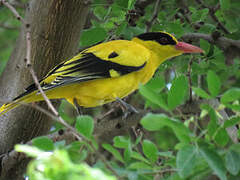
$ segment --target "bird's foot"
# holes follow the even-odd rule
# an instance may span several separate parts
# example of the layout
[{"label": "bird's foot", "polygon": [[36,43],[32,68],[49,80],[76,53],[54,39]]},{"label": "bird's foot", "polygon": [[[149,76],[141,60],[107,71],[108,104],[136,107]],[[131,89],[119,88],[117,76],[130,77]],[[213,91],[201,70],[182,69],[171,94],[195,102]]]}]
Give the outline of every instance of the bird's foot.
[{"label": "bird's foot", "polygon": [[79,116],[83,115],[82,108],[78,103],[76,98],[75,97],[73,101],[77,112],[77,113]]},{"label": "bird's foot", "polygon": [[120,104],[122,108],[123,114],[123,119],[126,119],[130,114],[135,113],[139,113],[133,106],[123,101],[122,99],[118,98],[117,99],[117,100]]}]

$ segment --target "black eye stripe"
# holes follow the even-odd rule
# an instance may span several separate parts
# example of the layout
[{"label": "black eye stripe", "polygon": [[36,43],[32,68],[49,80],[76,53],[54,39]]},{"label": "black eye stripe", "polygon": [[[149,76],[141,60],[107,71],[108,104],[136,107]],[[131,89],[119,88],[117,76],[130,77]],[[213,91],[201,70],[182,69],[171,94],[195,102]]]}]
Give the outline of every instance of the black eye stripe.
[{"label": "black eye stripe", "polygon": [[142,40],[146,41],[148,40],[152,40],[157,42],[162,45],[176,45],[177,43],[169,34],[161,32],[152,32],[148,33],[145,33],[138,36],[137,37]]}]

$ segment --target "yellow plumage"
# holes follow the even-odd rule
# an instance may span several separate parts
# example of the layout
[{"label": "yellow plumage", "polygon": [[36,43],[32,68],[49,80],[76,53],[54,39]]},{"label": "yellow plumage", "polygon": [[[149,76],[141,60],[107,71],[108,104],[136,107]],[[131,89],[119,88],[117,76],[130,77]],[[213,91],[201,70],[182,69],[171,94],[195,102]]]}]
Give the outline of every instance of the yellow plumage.
[{"label": "yellow plumage", "polygon": [[[51,99],[55,99],[64,98],[71,103],[74,104],[74,99],[76,99],[79,105],[85,107],[95,107],[116,100],[116,98],[123,98],[137,89],[140,84],[144,84],[149,81],[160,64],[167,59],[181,54],[185,52],[202,52],[202,49],[189,45],[182,47],[172,35],[162,32],[157,32],[155,33],[146,33],[134,38],[130,41],[126,40],[116,40],[103,43],[97,45],[89,48],[81,52],[73,58],[58,65],[46,75],[40,83],[48,98]],[[29,103],[43,100],[42,96],[33,84],[26,89],[27,91],[13,100],[13,102],[3,105],[0,109],[0,113],[2,114],[16,107],[21,103]]]}]

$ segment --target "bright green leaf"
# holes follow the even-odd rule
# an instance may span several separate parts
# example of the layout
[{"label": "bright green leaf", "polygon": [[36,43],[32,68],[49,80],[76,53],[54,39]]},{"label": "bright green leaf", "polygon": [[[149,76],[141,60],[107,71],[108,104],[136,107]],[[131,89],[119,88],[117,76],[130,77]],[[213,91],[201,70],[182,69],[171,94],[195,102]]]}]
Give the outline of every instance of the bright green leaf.
[{"label": "bright green leaf", "polygon": [[168,107],[166,103],[164,97],[163,99],[162,95],[155,92],[153,90],[146,86],[140,86],[139,91],[141,94],[143,96],[150,101],[155,104],[167,111],[168,111]]},{"label": "bright green leaf", "polygon": [[165,89],[166,84],[165,86],[165,81],[163,77],[164,76],[159,76],[154,78],[153,78],[144,86],[151,89],[155,92],[158,93],[160,93],[161,92],[164,87]]},{"label": "bright green leaf", "polygon": [[180,122],[174,119],[172,119],[167,116],[163,114],[154,114],[148,113],[147,115],[143,117],[140,123],[142,124],[144,128],[150,131],[156,131],[161,129],[162,127],[167,126],[171,128],[175,134],[178,139],[182,142],[187,143],[190,141],[190,136],[189,138],[190,133],[189,129]]},{"label": "bright green leaf", "polygon": [[207,79],[208,89],[210,93],[213,96],[211,97],[216,97],[219,93],[221,87],[221,83],[219,78],[215,72],[211,70],[209,70],[207,75]]},{"label": "bright green leaf", "polygon": [[129,138],[127,138],[123,136],[115,136],[113,140],[114,142],[114,146],[118,148],[128,148],[128,146],[130,142]]},{"label": "bright green leaf", "polygon": [[240,117],[238,116],[234,117],[232,117],[224,122],[224,126],[222,127],[226,128],[234,126],[240,122]]},{"label": "bright green leaf", "polygon": [[107,38],[107,33],[104,28],[96,27],[89,29],[83,31],[81,37],[81,42],[80,40],[81,46],[89,46],[95,44],[104,40]]},{"label": "bright green leaf", "polygon": [[240,88],[232,88],[230,89],[223,94],[221,98],[221,102],[224,103],[229,103],[236,100],[240,99]]},{"label": "bright green leaf", "polygon": [[192,88],[194,92],[195,93],[200,97],[207,99],[210,99],[211,98],[209,94],[205,91],[202,89],[198,87],[192,87]]},{"label": "bright green leaf", "polygon": [[152,142],[148,140],[144,140],[142,146],[144,155],[151,161],[153,162],[157,161],[158,157],[158,150],[155,144]]},{"label": "bright green leaf", "polygon": [[200,152],[203,158],[205,159],[209,166],[216,174],[221,180],[227,180],[226,173],[226,168],[225,170],[223,159],[222,161],[221,156],[218,155],[217,152],[212,150],[205,147],[200,147]]},{"label": "bright green leaf", "polygon": [[113,147],[109,144],[102,144],[102,147],[111,153],[112,153],[115,158],[121,162],[124,163],[124,161],[119,151]]},{"label": "bright green leaf", "polygon": [[90,139],[92,135],[94,127],[94,119],[93,121],[92,117],[84,115],[85,116],[78,116],[76,120],[76,124],[75,126],[78,132],[83,135],[87,138]]},{"label": "bright green leaf", "polygon": [[125,162],[129,162],[130,161],[132,152],[131,143],[129,143],[127,148],[125,148],[124,153],[124,160]]},{"label": "bright green leaf", "polygon": [[175,108],[179,105],[182,104],[187,93],[188,88],[188,84],[187,80],[185,76],[179,76],[173,80],[172,85],[168,94],[168,105],[170,109],[174,109]]},{"label": "bright green leaf", "polygon": [[143,162],[135,162],[133,163],[132,163],[126,168],[131,169],[136,169],[134,170],[143,169],[147,169],[151,170],[153,168],[147,164]]},{"label": "bright green leaf", "polygon": [[131,158],[133,158],[141,161],[145,163],[149,164],[150,162],[140,154],[137,152],[133,151],[131,154]]},{"label": "bright green leaf", "polygon": [[34,138],[32,141],[32,144],[38,148],[45,151],[52,151],[54,149],[54,145],[52,140],[45,136],[41,136],[41,137]]}]

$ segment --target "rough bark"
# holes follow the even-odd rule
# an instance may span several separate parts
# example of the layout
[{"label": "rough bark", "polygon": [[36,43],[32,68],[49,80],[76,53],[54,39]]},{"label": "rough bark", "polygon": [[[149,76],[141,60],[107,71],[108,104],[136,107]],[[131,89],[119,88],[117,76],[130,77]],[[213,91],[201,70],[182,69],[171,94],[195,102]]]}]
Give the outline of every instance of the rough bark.
[{"label": "rough bark", "polygon": [[[45,75],[52,67],[63,60],[70,57],[76,53],[81,30],[85,22],[88,13],[89,1],[87,0],[82,1],[76,0],[40,0],[31,0],[26,10],[25,19],[30,25],[31,33],[31,61],[39,79]],[[29,107],[22,106],[11,111],[0,117],[0,154],[6,153],[13,148],[16,143],[26,142],[36,136],[44,134],[49,131],[51,124],[51,120],[41,113]],[[1,99],[10,100],[23,92],[25,88],[33,82],[32,78],[25,65],[24,59],[26,52],[26,40],[24,30],[22,26],[20,35],[16,43],[15,48],[3,73],[0,80],[0,95]],[[21,179],[21,174],[16,168],[18,167],[8,167],[5,165],[0,168],[1,172],[1,179]]]}]

